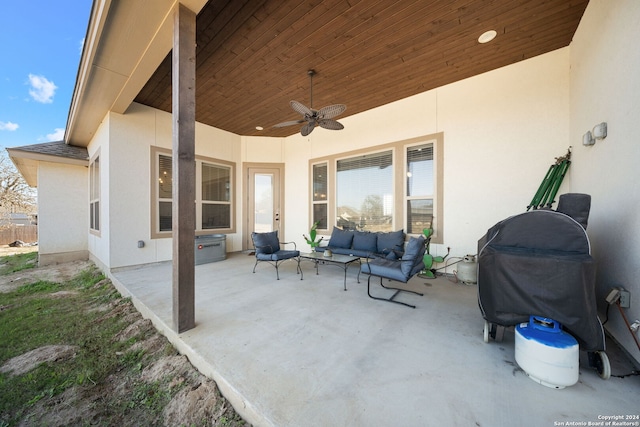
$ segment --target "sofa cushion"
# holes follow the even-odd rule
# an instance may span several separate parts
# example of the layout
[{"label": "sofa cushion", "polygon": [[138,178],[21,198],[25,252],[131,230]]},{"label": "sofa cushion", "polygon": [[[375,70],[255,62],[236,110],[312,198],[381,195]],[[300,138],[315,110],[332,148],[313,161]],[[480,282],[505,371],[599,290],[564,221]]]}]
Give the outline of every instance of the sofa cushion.
[{"label": "sofa cushion", "polygon": [[376,254],[372,254],[370,251],[364,250],[359,250],[354,248],[350,248],[352,249],[349,249],[348,255],[365,258],[368,258],[373,256]]},{"label": "sofa cushion", "polygon": [[394,251],[400,252],[404,251],[403,250],[405,235],[403,229],[397,231],[391,232],[379,232],[377,238],[377,253],[382,254],[388,255]]},{"label": "sofa cushion", "polygon": [[360,251],[366,253],[377,253],[377,239],[378,233],[366,232],[362,232],[356,231],[354,234],[352,246],[354,250]]},{"label": "sofa cushion", "polygon": [[252,238],[258,254],[271,254],[280,250],[278,235],[278,231],[262,233],[252,233]]},{"label": "sofa cushion", "polygon": [[331,247],[331,250],[333,254],[346,255],[351,255],[353,251],[351,248],[341,248]]},{"label": "sofa cushion", "polygon": [[414,267],[422,263],[422,258],[421,254],[423,255],[426,248],[424,244],[424,236],[418,237],[411,237],[405,249],[404,255],[402,257],[402,263],[401,267],[402,273],[408,276],[414,269]]},{"label": "sofa cushion", "polygon": [[348,231],[344,230],[334,227],[330,238],[329,245],[330,247],[341,248],[350,248],[353,240],[354,234],[352,231]]}]

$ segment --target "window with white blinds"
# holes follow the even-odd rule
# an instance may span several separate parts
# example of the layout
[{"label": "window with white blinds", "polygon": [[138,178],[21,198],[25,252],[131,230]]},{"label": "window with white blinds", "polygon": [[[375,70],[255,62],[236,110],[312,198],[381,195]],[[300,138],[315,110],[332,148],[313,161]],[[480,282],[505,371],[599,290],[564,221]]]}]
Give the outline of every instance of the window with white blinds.
[{"label": "window with white blinds", "polygon": [[406,152],[406,215],[407,233],[414,234],[422,233],[423,228],[431,228],[433,224],[434,178],[434,169],[433,142],[407,147]]},{"label": "window with white blinds", "polygon": [[312,201],[312,207],[313,223],[318,222],[318,229],[326,229],[328,224],[328,166],[326,162],[313,165],[313,171],[312,184],[313,188]]},{"label": "window with white blinds", "polygon": [[[229,163],[214,159],[196,157],[196,231],[212,230],[221,233],[234,232],[233,222],[234,208],[233,204],[234,196],[234,165]],[[157,149],[154,154],[154,165],[156,184],[154,202],[154,212],[152,228],[155,232],[155,237],[168,237],[172,229],[172,157],[168,151]]]},{"label": "window with white blinds", "polygon": [[171,231],[172,229],[172,158],[167,155],[159,155],[158,160],[158,231],[162,232]]},{"label": "window with white blinds", "polygon": [[208,229],[213,230],[230,228],[231,222],[231,199],[230,195],[231,187],[231,168],[226,166],[210,164],[202,162],[201,166],[202,178],[201,182],[202,188],[202,216],[201,225],[203,230]]},{"label": "window with white blinds", "polygon": [[410,139],[313,159],[309,160],[313,193],[310,199],[310,225],[320,220],[319,232],[330,235],[332,227],[369,231],[395,231],[403,228],[407,234],[420,235],[424,228],[434,228],[433,243],[443,243],[443,182],[441,177],[443,157],[443,135],[439,133]]},{"label": "window with white blinds", "polygon": [[344,159],[338,160],[336,167],[336,225],[344,229],[354,229],[372,231],[392,231],[393,225],[393,155],[392,150],[360,155]]}]

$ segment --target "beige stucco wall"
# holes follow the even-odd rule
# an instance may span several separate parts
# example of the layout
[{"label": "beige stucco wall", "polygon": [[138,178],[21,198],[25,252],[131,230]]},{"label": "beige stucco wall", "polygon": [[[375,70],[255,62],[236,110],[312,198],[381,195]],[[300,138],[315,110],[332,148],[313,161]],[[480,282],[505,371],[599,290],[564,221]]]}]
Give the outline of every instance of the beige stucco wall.
[{"label": "beige stucco wall", "polygon": [[87,168],[83,166],[76,166],[40,161],[38,169],[38,209],[39,265],[45,265],[81,259],[87,259],[89,255],[86,236],[88,228],[88,189],[87,185],[88,177]]},{"label": "beige stucco wall", "polygon": [[[592,194],[592,206],[588,230],[598,268],[597,291],[600,311],[604,313],[605,308],[604,297],[613,286],[621,286],[631,291],[631,307],[624,310],[630,322],[640,318],[640,263],[637,258],[640,253],[640,195],[636,187],[640,179],[640,146],[636,127],[640,113],[640,52],[637,45],[640,35],[640,2],[633,0],[591,0],[575,35],[571,48],[571,139],[576,146],[571,174],[574,191]],[[640,362],[640,353],[617,308],[612,306],[606,328]],[[601,122],[608,122],[608,136],[591,147],[581,146],[582,135]]]},{"label": "beige stucco wall", "polygon": [[[108,213],[110,208],[109,185],[110,176],[108,166],[110,162],[109,139],[110,135],[109,130],[109,116],[107,116],[99,126],[90,144],[87,148],[90,160],[93,160],[99,153],[100,159],[100,169],[99,174],[100,178],[100,233],[90,232],[87,224],[86,232],[89,250],[91,259],[95,262],[102,268],[107,268],[110,264],[109,250],[110,244],[110,228],[111,226]],[[89,177],[87,176],[85,185],[89,188]],[[85,203],[88,209],[89,200],[87,191],[87,199]]]},{"label": "beige stucco wall", "polygon": [[[135,103],[124,114],[110,113],[105,123],[108,130],[108,139],[92,142],[92,152],[100,146],[104,169],[108,171],[108,177],[103,184],[105,207],[104,215],[108,215],[108,238],[112,243],[108,249],[108,266],[112,268],[170,260],[172,256],[172,248],[171,239],[152,239],[150,226],[151,206],[151,187],[151,146],[172,149],[172,120],[170,114]],[[236,163],[236,183],[240,186],[241,152],[240,136],[197,123],[196,130],[196,155],[210,157]],[[228,252],[241,250],[241,238],[239,233],[227,234],[226,246]],[[240,223],[241,208],[237,207],[236,224]],[[138,248],[138,241],[144,241],[144,247]]]},{"label": "beige stucco wall", "polygon": [[[301,234],[308,229],[308,203],[300,202],[300,194],[307,194],[308,159],[341,152],[443,132],[444,139],[444,244],[431,246],[431,254],[444,254],[449,246],[453,257],[477,253],[477,240],[496,222],[525,210],[551,164],[573,144],[569,137],[569,49],[565,48],[393,103],[364,113],[340,119],[346,130],[336,132],[319,129],[306,138],[296,134],[285,141],[287,211],[301,212],[287,222],[288,237],[303,245]],[[405,227],[401,218],[396,218],[393,226],[397,229]],[[560,193],[568,191],[569,184],[567,179]]]}]

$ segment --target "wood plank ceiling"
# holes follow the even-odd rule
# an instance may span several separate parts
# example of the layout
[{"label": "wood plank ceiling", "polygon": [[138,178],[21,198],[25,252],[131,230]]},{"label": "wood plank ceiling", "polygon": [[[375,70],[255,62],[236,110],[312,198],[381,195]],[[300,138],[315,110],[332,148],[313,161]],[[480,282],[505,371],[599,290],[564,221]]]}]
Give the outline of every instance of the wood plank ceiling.
[{"label": "wood plank ceiling", "polygon": [[[317,109],[326,105],[340,103],[347,105],[347,110],[339,119],[425,91],[567,46],[570,42],[589,0],[257,0],[211,0],[197,16],[196,116],[198,121],[241,135],[286,136],[299,132],[300,126],[273,128],[276,123],[301,118],[288,106],[291,99],[310,106],[309,68],[317,71],[313,81],[313,107]],[[171,112],[171,53],[136,97],[136,102]],[[499,35],[492,42],[480,45],[477,39],[484,31],[495,29]]]}]

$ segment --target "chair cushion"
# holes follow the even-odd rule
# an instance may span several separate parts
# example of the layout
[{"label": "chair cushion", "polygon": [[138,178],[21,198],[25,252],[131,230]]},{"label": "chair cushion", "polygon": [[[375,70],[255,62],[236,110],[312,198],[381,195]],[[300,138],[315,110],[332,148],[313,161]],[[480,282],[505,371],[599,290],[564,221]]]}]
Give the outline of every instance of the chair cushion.
[{"label": "chair cushion", "polygon": [[262,233],[252,233],[252,237],[254,244],[256,247],[256,254],[271,254],[280,250],[278,235],[278,231]]},{"label": "chair cushion", "polygon": [[350,248],[353,240],[354,234],[352,231],[348,231],[344,230],[334,227],[329,241],[330,247],[341,248]]},{"label": "chair cushion", "polygon": [[405,249],[404,255],[402,257],[401,269],[404,275],[409,276],[412,272],[416,266],[423,262],[422,260],[426,247],[424,244],[424,239],[423,235],[418,237],[411,237]]},{"label": "chair cushion", "polygon": [[388,255],[394,251],[402,252],[403,250],[405,235],[403,229],[397,231],[385,233],[383,232],[379,232],[377,238],[377,253]]},{"label": "chair cushion", "polygon": [[284,260],[297,257],[301,253],[297,250],[280,250],[273,253],[256,253],[257,259],[263,261],[277,261]]},{"label": "chair cushion", "polygon": [[369,274],[406,283],[408,279],[406,275],[401,270],[401,262],[397,260],[389,260],[381,258],[373,259],[361,264],[361,273]]},{"label": "chair cushion", "polygon": [[354,234],[353,241],[352,245],[354,250],[360,251],[362,253],[373,253],[377,252],[377,233],[356,231]]}]

